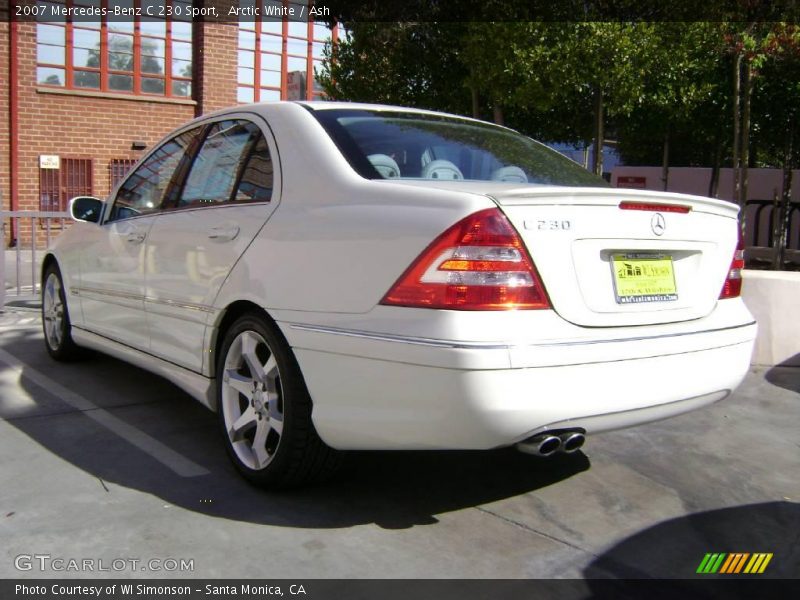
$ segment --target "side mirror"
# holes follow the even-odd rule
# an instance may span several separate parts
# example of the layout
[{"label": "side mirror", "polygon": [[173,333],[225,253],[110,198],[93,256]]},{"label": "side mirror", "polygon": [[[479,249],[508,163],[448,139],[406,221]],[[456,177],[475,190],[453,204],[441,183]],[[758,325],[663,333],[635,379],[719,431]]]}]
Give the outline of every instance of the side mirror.
[{"label": "side mirror", "polygon": [[88,196],[81,196],[70,199],[69,203],[69,212],[74,221],[96,223],[100,221],[104,204],[103,200]]}]

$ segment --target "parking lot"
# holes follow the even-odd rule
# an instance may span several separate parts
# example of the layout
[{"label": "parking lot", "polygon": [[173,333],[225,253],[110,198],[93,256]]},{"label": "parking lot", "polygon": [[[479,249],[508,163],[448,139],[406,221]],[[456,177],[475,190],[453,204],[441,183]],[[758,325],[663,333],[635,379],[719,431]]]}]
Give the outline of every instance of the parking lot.
[{"label": "parking lot", "polygon": [[75,559],[192,560],[192,570],[174,571],[128,567],[120,572],[84,574],[90,576],[320,578],[498,578],[692,577],[708,552],[774,553],[763,577],[800,577],[800,368],[753,369],[740,389],[726,401],[701,411],[635,429],[589,437],[582,453],[543,460],[508,450],[480,452],[351,453],[340,476],[326,484],[284,493],[268,493],[252,488],[236,474],[226,458],[213,415],[165,380],[100,354],[72,365],[56,364],[45,353],[36,311],[11,307],[0,318],[0,578],[82,576],[50,569],[19,571],[18,555],[37,555]]}]

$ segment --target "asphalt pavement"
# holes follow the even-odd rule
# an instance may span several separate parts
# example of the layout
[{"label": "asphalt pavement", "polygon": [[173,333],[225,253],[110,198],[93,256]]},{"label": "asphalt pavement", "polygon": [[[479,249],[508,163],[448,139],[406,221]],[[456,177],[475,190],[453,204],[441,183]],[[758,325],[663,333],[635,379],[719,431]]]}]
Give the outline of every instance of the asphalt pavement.
[{"label": "asphalt pavement", "polygon": [[[11,307],[0,320],[0,578],[30,577],[357,578],[516,578],[693,577],[706,552],[774,553],[762,577],[800,577],[800,368],[752,369],[739,391],[717,405],[680,417],[632,429],[589,437],[583,452],[544,460],[509,450],[466,452],[351,453],[335,481],[291,492],[270,493],[253,488],[236,474],[226,457],[212,414],[165,380],[101,354],[74,364],[55,364],[45,352],[37,312]],[[92,560],[95,571],[66,572],[52,568],[54,559]],[[185,570],[166,570],[165,560],[185,561]],[[115,570],[96,572],[97,565],[115,562]]]}]

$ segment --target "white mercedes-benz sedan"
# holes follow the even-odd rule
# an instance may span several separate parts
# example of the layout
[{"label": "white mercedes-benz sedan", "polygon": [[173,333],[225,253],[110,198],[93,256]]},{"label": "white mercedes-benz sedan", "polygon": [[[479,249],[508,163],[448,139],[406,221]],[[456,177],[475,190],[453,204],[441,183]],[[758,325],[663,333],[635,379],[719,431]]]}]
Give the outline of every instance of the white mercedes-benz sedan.
[{"label": "white mercedes-benz sedan", "polygon": [[112,355],[168,378],[218,414],[222,437],[235,466],[252,482],[271,487],[294,485],[329,473],[347,449],[486,449],[509,446],[540,456],[580,449],[586,435],[661,419],[708,405],[728,396],[747,372],[757,325],[740,298],[742,249],[738,241],[737,206],[717,199],[610,187],[568,159],[513,130],[457,116],[393,107],[357,104],[287,102],[236,107],[198,118],[170,134],[143,157],[106,201],[85,197],[73,199],[69,209],[77,222],[50,247],[43,264],[43,323],[47,350],[57,360],[69,360],[86,347]]}]

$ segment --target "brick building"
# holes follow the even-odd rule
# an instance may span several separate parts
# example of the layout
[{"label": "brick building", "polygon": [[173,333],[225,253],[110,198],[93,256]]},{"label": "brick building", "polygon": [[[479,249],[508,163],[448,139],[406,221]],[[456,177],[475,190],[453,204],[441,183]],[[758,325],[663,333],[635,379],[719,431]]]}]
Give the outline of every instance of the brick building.
[{"label": "brick building", "polygon": [[[337,37],[339,31],[309,18],[310,0],[257,0],[261,12],[269,11],[273,17],[228,16],[231,7],[246,9],[256,0],[21,0],[0,3],[0,195],[3,210],[63,210],[69,198],[78,195],[105,197],[138,157],[170,130],[198,115],[239,103],[320,97],[313,70],[320,67],[325,40]],[[217,18],[204,19],[187,17],[191,9],[216,10]],[[28,234],[7,229],[6,242],[27,242]],[[139,12],[139,16],[113,17],[114,6]],[[46,15],[20,14],[15,4],[24,4],[31,11],[46,11]],[[71,9],[83,10],[84,16],[53,17]],[[106,17],[91,14],[105,9]]]}]

